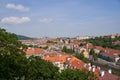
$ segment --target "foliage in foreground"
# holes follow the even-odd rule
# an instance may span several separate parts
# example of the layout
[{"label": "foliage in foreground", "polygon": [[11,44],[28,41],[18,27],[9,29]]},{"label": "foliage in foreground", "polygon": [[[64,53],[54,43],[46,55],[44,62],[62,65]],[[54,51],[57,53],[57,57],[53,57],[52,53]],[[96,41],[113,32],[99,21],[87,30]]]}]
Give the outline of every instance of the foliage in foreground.
[{"label": "foliage in foreground", "polygon": [[25,53],[23,51],[25,50],[26,46],[25,46],[19,42],[17,36],[15,34],[6,32],[4,29],[0,29],[0,79],[3,78],[3,79],[12,80],[16,79],[25,80],[37,80],[37,79],[41,80],[52,79],[56,72],[58,72],[58,68],[53,65],[52,63],[45,61],[39,57],[37,57],[31,56],[30,58],[26,58]]},{"label": "foliage in foreground", "polygon": [[79,71],[81,70],[77,70],[65,69],[67,70],[63,70],[60,74],[59,72],[55,77],[55,80],[98,80],[98,79],[94,73],[93,72],[89,72],[85,70]]}]

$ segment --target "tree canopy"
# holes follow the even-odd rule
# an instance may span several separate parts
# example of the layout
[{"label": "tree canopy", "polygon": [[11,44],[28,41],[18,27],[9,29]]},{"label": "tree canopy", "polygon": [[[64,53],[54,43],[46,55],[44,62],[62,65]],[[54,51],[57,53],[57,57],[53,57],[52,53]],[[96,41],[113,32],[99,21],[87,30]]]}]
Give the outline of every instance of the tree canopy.
[{"label": "tree canopy", "polygon": [[64,52],[68,53],[69,54],[73,54],[75,52],[71,49],[67,49],[67,47],[65,45],[62,50]]},{"label": "tree canopy", "polygon": [[90,61],[86,58],[85,58],[83,53],[75,53],[75,57],[76,57],[84,62],[88,63]]},{"label": "tree canopy", "polygon": [[2,29],[0,29],[0,79],[3,78],[1,79],[13,80],[17,79],[22,80],[44,80],[53,79],[53,76],[58,72],[58,68],[53,65],[52,63],[45,61],[39,57],[36,57],[32,56],[28,58],[26,56],[24,52],[25,46],[19,42],[17,36],[15,34],[6,32],[6,30]]},{"label": "tree canopy", "polygon": [[109,48],[118,49],[120,50],[120,45],[114,44],[113,43],[117,41],[120,41],[120,36],[116,36],[115,38],[112,38],[108,36],[103,36],[105,37],[97,37],[85,40],[86,41],[91,43],[96,46],[101,46],[105,48]]},{"label": "tree canopy", "polygon": [[90,56],[92,56],[92,61],[96,61],[98,59],[98,55],[99,54],[95,53],[94,49],[91,49],[89,53]]},{"label": "tree canopy", "polygon": [[84,71],[76,70],[67,69],[65,70],[64,70],[60,73],[55,76],[55,79],[58,80],[86,80],[87,76],[85,72]]},{"label": "tree canopy", "polygon": [[82,70],[77,70],[67,69],[65,70],[64,70],[60,73],[57,74],[54,79],[57,80],[98,80],[98,79],[94,73],[89,71],[89,72],[85,70],[80,71]]}]

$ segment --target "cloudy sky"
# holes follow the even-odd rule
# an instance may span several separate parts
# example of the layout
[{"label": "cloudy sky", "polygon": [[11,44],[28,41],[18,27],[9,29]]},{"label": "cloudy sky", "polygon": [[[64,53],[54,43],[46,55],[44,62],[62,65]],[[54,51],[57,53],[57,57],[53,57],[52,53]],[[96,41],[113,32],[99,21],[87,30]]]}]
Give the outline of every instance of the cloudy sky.
[{"label": "cloudy sky", "polygon": [[0,0],[0,27],[4,28],[9,32],[15,33],[17,34],[29,36],[34,37],[46,37],[44,36],[53,37],[72,37],[80,35],[80,36],[84,36],[88,35],[92,36],[109,34],[114,33],[120,33],[120,0]]}]

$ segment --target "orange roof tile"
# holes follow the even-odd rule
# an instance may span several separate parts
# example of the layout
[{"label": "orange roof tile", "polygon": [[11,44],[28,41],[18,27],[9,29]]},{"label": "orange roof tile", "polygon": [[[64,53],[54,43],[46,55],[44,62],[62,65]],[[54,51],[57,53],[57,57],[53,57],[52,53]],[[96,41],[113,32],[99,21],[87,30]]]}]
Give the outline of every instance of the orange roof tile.
[{"label": "orange roof tile", "polygon": [[98,50],[104,50],[106,49],[100,46],[96,46],[94,47]]},{"label": "orange roof tile", "polygon": [[24,52],[28,55],[37,54],[43,54],[44,52],[44,50],[40,48],[29,48],[31,49],[28,49]]},{"label": "orange roof tile", "polygon": [[115,55],[113,53],[107,52],[103,52],[105,53],[101,53],[112,58],[115,58]]},{"label": "orange roof tile", "polygon": [[69,61],[70,67],[72,67],[74,69],[83,69],[84,62],[80,60],[73,56],[71,56],[71,59]]},{"label": "orange roof tile", "polygon": [[67,56],[68,55],[57,54],[53,54],[55,53],[51,54],[53,53],[44,55],[44,60],[46,60],[52,62],[59,62],[63,64],[66,60]]},{"label": "orange roof tile", "polygon": [[106,74],[102,77],[100,77],[100,80],[120,80],[120,76],[119,78],[118,76],[108,73],[109,72],[105,73]]},{"label": "orange roof tile", "polygon": [[89,43],[87,44],[89,49],[93,49],[94,48],[93,44]]},{"label": "orange roof tile", "polygon": [[107,56],[108,56],[112,58],[114,58],[118,55],[120,55],[120,50],[117,50],[109,48],[104,48],[104,51],[106,52],[100,53]]}]

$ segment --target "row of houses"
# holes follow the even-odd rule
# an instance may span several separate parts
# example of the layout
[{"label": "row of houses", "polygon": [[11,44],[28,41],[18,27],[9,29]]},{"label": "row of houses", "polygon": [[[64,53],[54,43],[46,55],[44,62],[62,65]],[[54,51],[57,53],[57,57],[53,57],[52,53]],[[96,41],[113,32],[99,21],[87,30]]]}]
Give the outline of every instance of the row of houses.
[{"label": "row of houses", "polygon": [[73,69],[79,69],[81,70],[86,69],[86,70],[94,72],[97,76],[99,80],[119,80],[120,78],[120,77],[116,76],[112,74],[112,70],[110,69],[107,71],[105,71],[101,70],[99,66],[92,65],[89,63],[85,63],[82,61],[76,58],[75,56],[68,54],[65,53],[60,51],[50,51],[44,50],[40,48],[28,48],[26,51],[26,56],[28,57],[32,55],[36,56],[40,56],[42,59],[52,62],[55,66],[59,67],[59,71],[62,72],[60,71],[68,68]]},{"label": "row of houses", "polygon": [[[94,49],[95,53],[97,53],[99,56],[99,58],[106,60],[110,62],[113,62],[118,65],[120,64],[120,50],[116,50],[108,48],[104,48],[100,46],[94,46],[90,43],[83,42],[79,40],[73,38],[69,39],[71,38],[67,38],[59,39],[61,38],[56,38],[48,39],[50,38],[46,38],[44,39],[40,39],[40,41],[38,40],[34,40],[32,43],[32,40],[30,41],[31,40],[27,41],[23,41],[21,42],[28,44],[26,45],[31,44],[35,43],[34,44],[34,45],[38,45],[37,46],[42,48],[47,47],[48,47],[48,50],[62,50],[65,45],[68,49],[72,49],[75,53],[80,53],[84,54],[84,57],[89,58],[90,58],[90,57],[89,53],[91,49]],[[47,43],[47,40],[50,40],[57,43],[53,44],[55,43]],[[79,45],[82,44],[82,46]]]},{"label": "row of houses", "polygon": [[[51,39],[41,40],[39,44],[39,40],[35,41],[34,42],[30,41],[30,44],[37,43],[36,45],[42,48],[35,48],[34,45],[30,49],[30,46],[26,51],[26,56],[28,57],[32,55],[36,56],[40,56],[42,59],[52,62],[55,66],[59,67],[59,71],[69,68],[72,69],[81,69],[79,70],[85,69],[89,71],[92,71],[98,76],[99,80],[117,80],[119,77],[112,74],[111,75],[112,71],[113,70],[109,70],[107,71],[101,70],[99,66],[92,65],[89,63],[90,64],[85,63],[82,61],[78,59],[72,55],[69,55],[63,52],[61,52],[61,51],[65,45],[67,48],[68,49],[72,49],[75,53],[80,54],[82,53],[86,58],[90,59],[90,55],[89,54],[91,49],[93,49],[94,50],[97,55],[98,53],[98,57],[109,62],[112,62],[118,65],[120,65],[120,50],[116,50],[108,48],[104,48],[100,46],[94,46],[90,43],[88,43],[72,38],[73,39],[67,38],[62,38],[64,39],[57,38],[55,39]],[[46,50],[42,49],[44,47],[49,47]],[[53,41],[51,42],[53,43],[48,43],[47,40]],[[27,44],[27,41],[26,42]],[[81,44],[83,45],[80,45]]]}]

